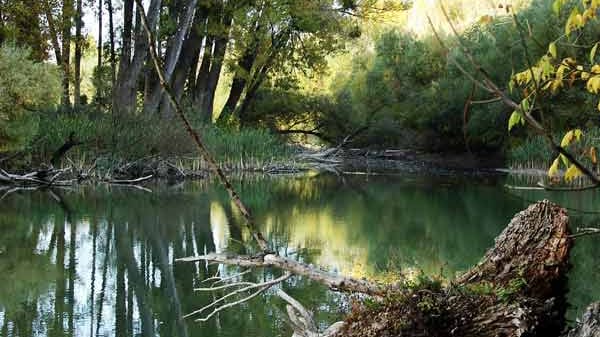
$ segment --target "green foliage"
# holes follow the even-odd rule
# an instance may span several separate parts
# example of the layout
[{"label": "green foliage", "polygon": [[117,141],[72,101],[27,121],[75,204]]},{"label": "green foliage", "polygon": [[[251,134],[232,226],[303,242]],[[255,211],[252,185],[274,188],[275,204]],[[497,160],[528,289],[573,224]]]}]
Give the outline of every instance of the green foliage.
[{"label": "green foliage", "polygon": [[38,117],[35,112],[44,107],[50,107],[57,102],[60,91],[59,73],[56,67],[43,63],[32,61],[30,51],[10,44],[4,44],[0,49],[0,101],[0,152],[21,150],[35,136],[38,125]]},{"label": "green foliage", "polygon": [[500,287],[495,290],[495,294],[501,301],[505,302],[509,302],[513,300],[516,295],[520,294],[527,285],[526,281],[522,276],[510,280],[508,284],[504,287]]},{"label": "green foliage", "polygon": [[[170,158],[181,157],[197,157],[197,151],[178,119],[162,120],[158,117],[140,116],[114,116],[96,111],[94,107],[90,107],[68,114],[53,112],[42,115],[40,129],[32,147],[34,159],[40,162],[48,162],[53,152],[61,146],[73,131],[82,144],[72,149],[68,155],[71,159],[89,163],[97,158],[105,158],[110,161],[132,161],[154,155]],[[217,160],[225,166],[230,166],[242,162],[246,165],[253,164],[258,166],[288,160],[292,155],[292,149],[271,133],[263,129],[247,128],[237,131],[233,129],[223,128],[194,123],[203,139]]]},{"label": "green foliage", "polygon": [[[353,146],[388,147],[415,147],[427,150],[464,150],[467,144],[474,151],[495,151],[502,147],[506,139],[506,131],[497,129],[497,125],[506,123],[511,112],[501,103],[471,105],[465,110],[465,105],[469,98],[476,101],[490,99],[488,93],[473,88],[470,80],[447,59],[454,58],[466,66],[464,56],[459,52],[455,38],[442,36],[443,42],[453,50],[447,55],[434,36],[421,37],[408,33],[406,29],[392,28],[366,38],[374,41],[354,51],[349,66],[340,67],[342,58],[335,58],[329,65],[333,72],[329,79],[306,90],[271,91],[270,95],[258,96],[253,119],[265,123],[261,111],[277,110],[280,125],[293,124],[294,115],[310,116],[313,124],[336,144],[358,129],[364,129],[353,141]],[[480,21],[461,32],[461,38],[493,80],[499,83],[508,83],[515,70],[522,69],[527,63],[523,56],[524,47],[518,43],[519,33],[510,16],[499,16]],[[547,46],[560,31],[558,18],[552,15],[552,6],[545,1],[537,0],[518,14],[530,25],[532,39],[526,42],[529,53],[536,58],[548,52]],[[300,96],[309,105],[286,109],[291,104],[269,104],[273,102],[293,102]],[[520,119],[513,118],[512,126],[522,123]],[[284,109],[295,113],[282,113]]]}]

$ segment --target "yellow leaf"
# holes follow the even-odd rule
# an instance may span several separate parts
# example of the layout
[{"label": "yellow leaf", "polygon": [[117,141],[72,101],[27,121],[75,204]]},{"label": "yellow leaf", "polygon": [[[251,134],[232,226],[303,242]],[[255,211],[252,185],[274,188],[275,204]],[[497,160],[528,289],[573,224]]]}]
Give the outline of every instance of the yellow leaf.
[{"label": "yellow leaf", "polygon": [[553,42],[551,43],[550,44],[548,50],[549,54],[554,58],[558,57],[557,56],[557,47],[555,43]]},{"label": "yellow leaf", "polygon": [[574,138],[575,135],[573,130],[569,130],[564,136],[561,142],[561,147],[565,148],[569,146],[572,142]]},{"label": "yellow leaf", "polygon": [[581,75],[581,79],[585,81],[587,81],[590,77],[591,76],[590,73],[586,72],[582,72]]},{"label": "yellow leaf", "polygon": [[555,80],[551,82],[551,90],[553,94],[556,94],[558,91],[562,86],[562,81],[560,80]]},{"label": "yellow leaf", "polygon": [[597,165],[598,162],[597,157],[597,152],[596,148],[592,146],[589,151],[589,155],[592,163],[593,165]]},{"label": "yellow leaf", "polygon": [[564,65],[560,65],[556,73],[556,78],[559,80],[565,79],[564,78],[565,70],[566,72],[569,68],[568,66]]},{"label": "yellow leaf", "polygon": [[584,20],[577,7],[575,7],[571,13],[568,19],[566,24],[565,31],[566,35],[570,35],[571,31],[577,29],[578,29],[584,24]]},{"label": "yellow leaf", "polygon": [[594,63],[595,58],[597,50],[599,43],[596,43],[592,49],[591,48],[590,55],[590,63]]},{"label": "yellow leaf", "polygon": [[508,129],[509,133],[515,125],[520,124],[518,123],[524,124],[524,121],[521,115],[518,111],[513,111],[509,119]]},{"label": "yellow leaf", "polygon": [[586,87],[588,91],[594,94],[598,94],[600,91],[600,75],[595,75],[588,80]]},{"label": "yellow leaf", "polygon": [[578,177],[582,175],[582,173],[574,164],[570,166],[565,173],[564,177],[567,182],[569,182]]},{"label": "yellow leaf", "polygon": [[600,74],[600,65],[596,64],[597,65],[592,66],[591,71],[592,73],[596,74]]},{"label": "yellow leaf", "polygon": [[554,177],[558,175],[558,173],[560,162],[559,158],[557,157],[551,166],[548,171],[548,176],[550,177]]}]

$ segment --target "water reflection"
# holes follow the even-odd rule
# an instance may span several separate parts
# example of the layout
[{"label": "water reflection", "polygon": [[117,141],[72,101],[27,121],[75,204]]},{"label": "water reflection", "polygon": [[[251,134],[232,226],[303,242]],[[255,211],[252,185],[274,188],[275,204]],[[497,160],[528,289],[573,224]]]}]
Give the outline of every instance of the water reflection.
[{"label": "water reflection", "polygon": [[[216,274],[234,275],[239,269],[215,265],[174,263],[174,258],[216,251],[252,252],[251,237],[241,225],[243,221],[220,188],[204,180],[178,186],[156,185],[151,193],[126,188],[88,187],[72,191],[24,193],[9,195],[0,205],[0,336],[290,336],[280,301],[268,294],[241,307],[220,313],[216,318],[201,324],[181,319],[182,315],[205,305],[213,299],[212,294],[194,292],[192,288],[205,285],[200,282]],[[414,269],[450,275],[475,263],[514,213],[527,202],[507,194],[493,183],[419,177],[308,177],[248,178],[236,182],[241,195],[253,208],[257,222],[272,244],[283,254],[354,276],[378,275],[385,270]],[[344,299],[318,285],[294,277],[283,286],[317,314],[317,320],[324,325],[338,319]],[[255,281],[273,277],[271,270],[261,270],[246,276]]]}]

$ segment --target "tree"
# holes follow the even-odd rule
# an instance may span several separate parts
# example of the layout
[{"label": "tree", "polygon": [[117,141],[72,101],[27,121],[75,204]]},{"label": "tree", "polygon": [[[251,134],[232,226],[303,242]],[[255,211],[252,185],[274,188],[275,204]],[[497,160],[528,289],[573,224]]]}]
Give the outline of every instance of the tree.
[{"label": "tree", "polygon": [[16,151],[23,149],[37,132],[37,121],[36,110],[56,104],[59,94],[59,73],[57,68],[48,64],[36,61],[32,58],[30,50],[5,43],[0,49],[0,90],[0,152]]}]

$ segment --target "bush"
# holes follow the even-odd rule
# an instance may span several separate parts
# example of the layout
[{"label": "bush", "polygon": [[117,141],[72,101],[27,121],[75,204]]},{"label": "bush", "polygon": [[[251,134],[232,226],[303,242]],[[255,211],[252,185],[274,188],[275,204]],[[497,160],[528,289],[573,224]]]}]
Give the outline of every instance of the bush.
[{"label": "bush", "polygon": [[51,106],[57,103],[60,93],[60,75],[57,67],[44,63],[32,61],[30,50],[22,48],[9,44],[3,44],[0,48],[0,152],[5,152],[22,150],[36,134],[39,120],[37,112],[43,107]]}]

